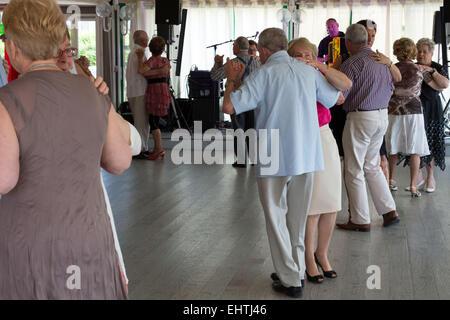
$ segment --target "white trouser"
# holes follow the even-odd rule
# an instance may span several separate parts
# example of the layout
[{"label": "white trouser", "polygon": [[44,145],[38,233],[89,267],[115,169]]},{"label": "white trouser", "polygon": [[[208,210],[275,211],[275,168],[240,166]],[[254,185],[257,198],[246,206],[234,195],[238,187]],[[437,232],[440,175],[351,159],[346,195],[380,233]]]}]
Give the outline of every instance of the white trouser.
[{"label": "white trouser", "polygon": [[306,269],[304,253],[305,251],[304,238],[307,216],[309,209],[312,192],[313,178],[313,172],[296,176],[259,178],[257,180],[260,199],[265,214],[266,226],[273,264],[276,272],[284,286],[289,287],[291,286],[300,287]]},{"label": "white trouser", "polygon": [[134,97],[128,99],[129,104],[132,112],[133,113],[134,125],[138,131],[141,137],[142,147],[141,151],[148,151],[148,147],[149,133],[150,130],[149,125],[149,117],[146,109],[145,98],[145,94],[144,96]]},{"label": "white trouser", "polygon": [[379,215],[381,215],[397,209],[388,185],[380,166],[380,149],[388,124],[388,118],[387,109],[380,109],[382,110],[348,112],[343,134],[344,164],[344,179],[349,201],[351,217],[352,222],[358,224],[370,224],[370,214],[366,184],[367,181],[373,202]]}]

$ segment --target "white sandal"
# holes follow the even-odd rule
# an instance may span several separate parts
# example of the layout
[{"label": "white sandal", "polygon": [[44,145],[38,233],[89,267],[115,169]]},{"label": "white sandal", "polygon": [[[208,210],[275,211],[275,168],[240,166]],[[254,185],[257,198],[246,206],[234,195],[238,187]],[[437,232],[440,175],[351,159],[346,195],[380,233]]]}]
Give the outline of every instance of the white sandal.
[{"label": "white sandal", "polygon": [[[420,189],[420,187],[424,185],[425,184],[425,180],[423,180],[417,184],[417,188]],[[409,191],[411,190],[410,186],[406,186],[408,187],[405,187],[405,191]]]},{"label": "white sandal", "polygon": [[392,179],[390,179],[389,182],[389,189],[392,191],[397,191],[398,189],[398,187],[396,185],[396,181]]}]

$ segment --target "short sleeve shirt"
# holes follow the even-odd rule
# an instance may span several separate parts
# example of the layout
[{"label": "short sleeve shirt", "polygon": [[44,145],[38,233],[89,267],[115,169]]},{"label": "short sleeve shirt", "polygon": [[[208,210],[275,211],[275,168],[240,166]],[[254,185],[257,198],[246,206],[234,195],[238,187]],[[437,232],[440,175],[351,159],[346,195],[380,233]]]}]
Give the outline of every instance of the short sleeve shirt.
[{"label": "short sleeve shirt", "polygon": [[[283,176],[290,176],[323,170],[323,162],[316,102],[320,102],[327,108],[331,108],[336,102],[339,96],[339,91],[332,87],[318,71],[305,63],[290,57],[286,51],[278,51],[270,56],[264,65],[247,77],[245,83],[236,91],[231,94],[231,99],[237,115],[250,110],[255,110],[255,127],[258,133],[259,142],[267,140],[267,155],[272,158],[270,163],[259,162],[256,171],[257,177]],[[258,146],[259,156],[263,150]]]}]

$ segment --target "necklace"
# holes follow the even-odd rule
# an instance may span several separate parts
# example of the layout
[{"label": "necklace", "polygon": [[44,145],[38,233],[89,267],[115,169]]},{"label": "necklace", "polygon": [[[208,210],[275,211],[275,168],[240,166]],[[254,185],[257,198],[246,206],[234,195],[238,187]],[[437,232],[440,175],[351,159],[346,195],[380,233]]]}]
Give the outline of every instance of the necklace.
[{"label": "necklace", "polygon": [[56,64],[48,63],[41,63],[43,64],[38,64],[34,65],[27,70],[27,72],[28,72],[41,67],[53,67],[58,68]]}]

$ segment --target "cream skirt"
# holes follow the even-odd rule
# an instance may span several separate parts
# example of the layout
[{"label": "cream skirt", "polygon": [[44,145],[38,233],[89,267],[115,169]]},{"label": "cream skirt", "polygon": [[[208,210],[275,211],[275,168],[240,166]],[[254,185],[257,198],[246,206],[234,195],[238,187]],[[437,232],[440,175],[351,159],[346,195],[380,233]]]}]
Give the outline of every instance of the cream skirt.
[{"label": "cream skirt", "polygon": [[342,186],[341,175],[341,167],[340,158],[336,141],[329,126],[325,125],[320,128],[321,141],[322,145],[324,164],[324,170],[315,172],[314,177],[312,197],[310,206],[309,215],[313,215],[327,213],[336,212],[341,210],[341,190]]},{"label": "cream skirt", "polygon": [[411,114],[409,115],[389,115],[389,125],[385,136],[387,152],[391,155],[400,153],[405,155],[416,154],[423,156],[430,154],[425,130],[423,114]]}]

